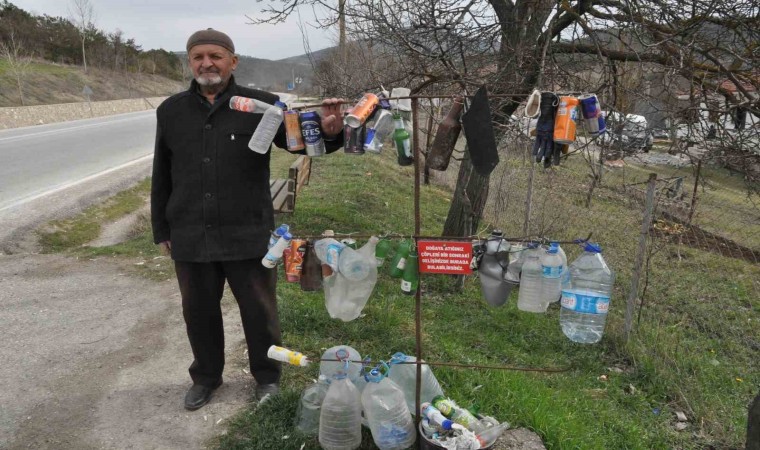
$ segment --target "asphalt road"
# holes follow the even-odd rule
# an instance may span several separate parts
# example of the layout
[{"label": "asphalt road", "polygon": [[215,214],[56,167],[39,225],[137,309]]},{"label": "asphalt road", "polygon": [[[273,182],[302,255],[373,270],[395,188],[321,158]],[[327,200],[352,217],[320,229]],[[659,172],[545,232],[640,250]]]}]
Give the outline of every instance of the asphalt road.
[{"label": "asphalt road", "polygon": [[64,189],[89,177],[118,169],[126,164],[134,163],[141,158],[148,158],[152,153],[155,136],[155,111],[151,110],[105,117],[0,131],[0,212],[26,203],[33,199]]}]

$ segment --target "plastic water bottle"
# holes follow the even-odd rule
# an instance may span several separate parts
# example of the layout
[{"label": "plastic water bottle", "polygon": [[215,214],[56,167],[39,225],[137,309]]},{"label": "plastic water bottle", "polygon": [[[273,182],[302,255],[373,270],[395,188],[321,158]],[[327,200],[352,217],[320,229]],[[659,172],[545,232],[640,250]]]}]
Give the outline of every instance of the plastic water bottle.
[{"label": "plastic water bottle", "polygon": [[540,259],[542,271],[542,276],[541,281],[542,291],[541,296],[543,301],[547,304],[558,301],[561,294],[561,277],[564,270],[561,257],[558,252],[558,245],[552,244],[542,255]]},{"label": "plastic water bottle", "polygon": [[[560,277],[561,281],[561,285],[565,283],[569,277],[568,262],[567,257],[565,252],[560,245],[559,242],[553,241],[549,245],[556,245],[559,255],[562,260],[563,269]],[[557,300],[558,302],[561,297],[561,294]]]},{"label": "plastic water bottle", "polygon": [[274,345],[269,347],[267,354],[268,358],[293,365],[303,367],[308,366],[310,362],[306,356],[299,352],[278,346]]},{"label": "plastic water bottle", "polygon": [[494,230],[486,242],[486,249],[478,267],[478,271],[480,280],[482,293],[487,303],[491,306],[501,306],[505,304],[514,285],[505,281],[504,276],[504,270],[508,263],[509,258],[510,244],[502,238],[503,234],[500,230]]},{"label": "plastic water bottle", "polygon": [[548,303],[542,300],[542,270],[539,255],[539,248],[537,244],[531,244],[528,250],[524,251],[524,261],[522,265],[520,281],[520,286],[517,305],[520,310],[529,312],[540,313],[544,313],[548,307]]},{"label": "plastic water bottle", "polygon": [[262,265],[267,268],[274,268],[281,261],[284,250],[289,247],[292,236],[289,232],[285,232],[278,240],[274,246],[268,250],[267,254],[262,259]]},{"label": "plastic water bottle", "polygon": [[[395,382],[401,389],[404,394],[407,406],[410,411],[415,411],[416,405],[416,386],[417,364],[407,364],[410,362],[416,362],[416,357],[399,352],[392,356],[391,361],[391,367],[389,378]],[[431,402],[433,398],[439,395],[444,395],[439,383],[429,366],[426,364],[422,364],[421,369],[421,388],[420,403]]]},{"label": "plastic water bottle", "polygon": [[378,369],[373,369],[367,377],[368,382],[364,389],[362,396],[362,406],[375,443],[380,450],[401,450],[409,447],[416,441],[416,433],[410,412],[405,401],[405,396],[397,384],[380,373]]},{"label": "plastic water bottle", "polygon": [[324,377],[320,375],[318,382],[307,387],[303,392],[301,396],[296,416],[296,428],[303,433],[307,435],[316,435],[319,431],[319,423],[322,404],[326,395],[329,385]]},{"label": "plastic water bottle", "polygon": [[319,433],[319,442],[324,450],[353,450],[359,447],[361,443],[361,399],[357,389],[351,381],[343,374],[339,374],[331,383],[323,402],[320,414]]},{"label": "plastic water bottle", "polygon": [[346,245],[332,238],[324,238],[316,241],[314,246],[317,256],[323,264],[329,265],[331,269],[336,272],[339,270],[338,263],[340,254],[346,246]]},{"label": "plastic water bottle", "polygon": [[372,253],[367,257],[361,254],[357,251],[347,246],[340,252],[338,259],[338,271],[347,279],[351,281],[358,281],[366,279],[369,275],[373,267],[376,274],[376,262],[374,256],[374,252],[377,241],[376,237],[374,243],[371,247]]},{"label": "plastic water bottle", "polygon": [[[355,349],[347,345],[338,345],[328,349],[321,355],[320,370],[320,375],[325,377],[329,384],[334,378],[340,374],[346,374],[352,382],[356,382],[359,378],[362,366],[360,353]],[[347,368],[344,361],[356,361],[354,362],[348,362]],[[336,361],[323,361],[327,359]]]},{"label": "plastic water bottle", "polygon": [[429,424],[436,427],[446,431],[451,430],[454,423],[449,419],[444,416],[441,411],[436,408],[429,402],[424,402],[421,407],[421,415],[430,422]]},{"label": "plastic water bottle", "polygon": [[560,323],[563,333],[574,342],[583,343],[596,343],[601,339],[605,326],[614,280],[614,274],[607,265],[602,256],[600,245],[591,243],[586,243],[583,254],[570,264],[568,280],[563,284],[560,317]]},{"label": "plastic water bottle", "polygon": [[285,104],[279,101],[265,110],[262,118],[255,130],[248,145],[251,150],[258,153],[263,154],[267,153],[278,130],[283,121],[283,108]]},{"label": "plastic water bottle", "polygon": [[270,237],[268,245],[268,249],[271,249],[285,232],[289,232],[289,224],[281,224],[277,229],[273,231]]},{"label": "plastic water bottle", "polygon": [[478,433],[484,429],[486,425],[481,422],[477,417],[468,410],[459,406],[452,399],[439,395],[432,399],[431,404],[441,412],[445,416],[451,419],[456,424],[458,424],[476,433]]},{"label": "plastic water bottle", "polygon": [[503,421],[503,423],[490,427],[486,428],[482,431],[476,436],[481,446],[480,448],[485,448],[490,446],[495,443],[495,442],[505,430],[509,428],[509,423]]},{"label": "plastic water bottle", "polygon": [[388,110],[380,109],[377,113],[373,123],[368,129],[365,137],[364,148],[367,151],[375,153],[380,153],[383,147],[383,143],[394,130],[392,113]]}]

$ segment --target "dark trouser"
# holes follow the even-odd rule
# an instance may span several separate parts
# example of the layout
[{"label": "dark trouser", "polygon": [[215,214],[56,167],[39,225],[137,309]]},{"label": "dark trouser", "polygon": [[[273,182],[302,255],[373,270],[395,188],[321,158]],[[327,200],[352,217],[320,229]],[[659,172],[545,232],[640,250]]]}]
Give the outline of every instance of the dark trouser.
[{"label": "dark trouser", "polygon": [[222,377],[224,365],[224,338],[222,314],[220,302],[223,295],[224,284],[226,279],[239,307],[248,350],[251,373],[259,384],[278,383],[280,376],[280,363],[267,358],[267,350],[272,345],[281,345],[281,335],[276,302],[276,270],[264,268],[259,259],[251,260],[199,263],[174,261],[182,298],[183,312],[194,360],[189,369],[193,383],[208,386],[215,386]]}]

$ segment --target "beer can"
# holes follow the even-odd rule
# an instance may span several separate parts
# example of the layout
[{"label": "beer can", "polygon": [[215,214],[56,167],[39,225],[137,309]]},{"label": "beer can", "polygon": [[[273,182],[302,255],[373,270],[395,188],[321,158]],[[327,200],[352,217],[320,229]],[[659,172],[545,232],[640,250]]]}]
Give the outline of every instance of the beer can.
[{"label": "beer can", "polygon": [[312,157],[316,157],[324,155],[326,151],[320,125],[321,120],[317,112],[311,111],[300,113],[300,120],[302,135],[303,137],[307,155]]},{"label": "beer can", "polygon": [[366,128],[363,124],[362,126],[355,128],[348,126],[344,126],[344,153],[349,154],[360,155],[365,153],[364,146]]},{"label": "beer can", "polygon": [[307,241],[302,239],[294,239],[291,240],[288,258],[285,265],[286,273],[286,280],[289,282],[299,282],[301,276],[303,265],[304,256],[306,251]]},{"label": "beer can", "polygon": [[357,128],[363,124],[372,113],[379,102],[377,95],[370,93],[365,93],[363,96],[346,117],[344,123],[350,127]]},{"label": "beer can", "polygon": [[305,149],[298,112],[291,110],[284,112],[284,121],[286,133],[287,150],[293,152],[303,150]]}]

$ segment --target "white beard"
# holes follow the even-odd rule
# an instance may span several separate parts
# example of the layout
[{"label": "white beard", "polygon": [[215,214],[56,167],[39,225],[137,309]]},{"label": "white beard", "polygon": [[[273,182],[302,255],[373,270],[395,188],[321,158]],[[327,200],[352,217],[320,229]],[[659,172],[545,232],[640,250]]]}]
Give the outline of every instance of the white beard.
[{"label": "white beard", "polygon": [[211,87],[216,86],[222,84],[222,79],[220,75],[216,73],[206,73],[198,75],[195,79],[199,85],[206,87]]}]

